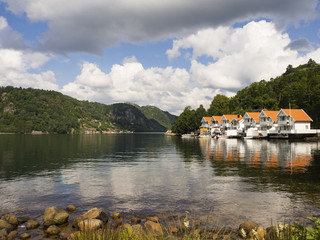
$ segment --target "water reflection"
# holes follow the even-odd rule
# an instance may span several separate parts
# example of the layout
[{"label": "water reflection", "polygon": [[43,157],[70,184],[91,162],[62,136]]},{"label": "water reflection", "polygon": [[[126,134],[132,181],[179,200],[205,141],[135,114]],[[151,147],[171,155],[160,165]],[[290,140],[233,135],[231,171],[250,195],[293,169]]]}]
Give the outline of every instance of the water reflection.
[{"label": "water reflection", "polygon": [[0,136],[0,211],[13,211],[17,209],[42,210],[46,207],[53,205],[64,207],[69,204],[75,204],[83,210],[95,206],[110,210],[130,212],[159,213],[194,211],[205,216],[213,212],[226,225],[232,225],[250,219],[266,225],[272,220],[292,219],[319,214],[320,200],[320,155],[318,143],[275,141],[267,141],[228,139],[183,139],[154,134],[129,134],[127,135],[68,135],[26,136],[22,135]]}]

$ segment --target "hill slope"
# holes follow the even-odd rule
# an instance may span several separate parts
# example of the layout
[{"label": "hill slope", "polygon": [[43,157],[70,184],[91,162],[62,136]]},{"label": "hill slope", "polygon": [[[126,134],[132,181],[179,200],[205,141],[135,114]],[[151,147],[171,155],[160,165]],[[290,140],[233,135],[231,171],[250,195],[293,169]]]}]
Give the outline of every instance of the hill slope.
[{"label": "hill slope", "polygon": [[161,124],[162,120],[155,119],[148,119],[138,107],[128,104],[118,104],[108,105],[85,101],[81,101],[54,91],[39,90],[30,88],[26,89],[10,87],[0,87],[0,132],[27,133],[34,131],[39,131],[53,133],[61,133],[84,132],[85,130],[100,131],[110,130],[115,131],[125,130],[136,131],[164,131],[168,128]]}]

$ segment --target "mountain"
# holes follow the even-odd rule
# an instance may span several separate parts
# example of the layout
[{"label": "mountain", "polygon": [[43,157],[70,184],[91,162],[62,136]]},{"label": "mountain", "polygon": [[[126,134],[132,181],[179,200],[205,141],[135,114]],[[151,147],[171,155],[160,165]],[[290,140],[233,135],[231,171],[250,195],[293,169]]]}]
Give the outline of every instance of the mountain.
[{"label": "mountain", "polygon": [[28,88],[28,89],[9,87],[0,87],[0,132],[27,133],[34,131],[53,133],[79,133],[87,131],[134,131],[138,132],[145,131],[165,131],[170,127],[170,123],[163,120],[163,115],[167,115],[170,120],[174,119],[174,116],[158,109],[160,119],[155,116],[151,118],[143,113],[144,108],[136,105],[121,103],[109,105],[94,102],[82,101],[78,100],[55,91],[51,91]]},{"label": "mountain", "polygon": [[165,111],[163,111],[158,108],[157,107],[148,105],[149,106],[143,106],[133,105],[136,106],[148,119],[157,121],[158,122],[167,129],[171,129],[171,125],[172,123],[176,118],[177,117]]}]

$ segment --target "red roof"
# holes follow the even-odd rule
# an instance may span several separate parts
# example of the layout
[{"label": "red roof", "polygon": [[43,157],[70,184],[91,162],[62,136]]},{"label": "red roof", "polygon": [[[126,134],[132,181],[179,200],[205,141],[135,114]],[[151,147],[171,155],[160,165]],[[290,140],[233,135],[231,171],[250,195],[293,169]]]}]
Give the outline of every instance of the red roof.
[{"label": "red roof", "polygon": [[296,122],[298,121],[302,122],[306,122],[306,121],[308,122],[313,121],[304,111],[303,109],[282,109],[280,110],[284,111],[287,116],[291,116]]}]

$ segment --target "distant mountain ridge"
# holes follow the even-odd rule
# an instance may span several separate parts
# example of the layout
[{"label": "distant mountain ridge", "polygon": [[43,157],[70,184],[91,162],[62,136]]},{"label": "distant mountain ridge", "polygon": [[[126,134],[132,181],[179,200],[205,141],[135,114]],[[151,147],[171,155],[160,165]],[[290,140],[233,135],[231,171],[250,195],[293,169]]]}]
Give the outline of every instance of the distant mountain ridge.
[{"label": "distant mountain ridge", "polygon": [[26,89],[7,86],[9,87],[0,87],[0,132],[21,133],[29,133],[33,131],[52,133],[75,133],[107,131],[163,132],[171,128],[171,124],[177,117],[152,106],[147,106],[141,107],[137,105],[122,103],[108,105],[94,102],[80,101],[74,98],[64,95],[60,92],[34,89],[30,88]]}]

